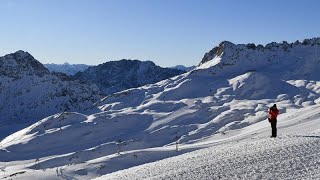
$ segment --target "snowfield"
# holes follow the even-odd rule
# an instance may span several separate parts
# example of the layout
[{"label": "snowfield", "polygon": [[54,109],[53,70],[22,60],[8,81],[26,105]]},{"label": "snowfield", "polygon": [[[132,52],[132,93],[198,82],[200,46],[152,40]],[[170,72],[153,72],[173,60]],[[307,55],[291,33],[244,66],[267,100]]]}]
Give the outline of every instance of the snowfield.
[{"label": "snowfield", "polygon": [[[4,178],[27,179],[91,179],[95,178],[108,179],[258,179],[319,179],[319,171],[320,103],[320,38],[313,38],[300,43],[272,43],[261,48],[245,45],[236,45],[229,42],[223,42],[207,54],[199,66],[190,72],[153,84],[127,90],[112,94],[98,101],[88,111],[58,113],[43,119],[34,124],[3,139],[0,143],[0,165]],[[271,128],[267,120],[268,108],[275,103],[279,106],[280,114],[278,121],[278,135],[276,139],[270,138]],[[176,153],[176,141],[179,145]]]},{"label": "snowfield", "polygon": [[[310,106],[310,107],[292,111],[279,116],[278,135],[276,139],[270,137],[271,129],[267,121],[260,122],[242,129],[224,134],[217,134],[209,138],[199,142],[191,144],[183,144],[179,145],[179,151],[175,152],[175,145],[131,151],[124,151],[121,155],[115,154],[94,158],[89,156],[90,152],[76,152],[78,157],[72,156],[75,159],[65,159],[64,156],[53,156],[41,159],[37,162],[34,160],[14,161],[0,164],[6,170],[3,177],[13,177],[16,179],[89,179],[97,177],[100,174],[107,174],[96,179],[231,179],[318,179],[320,174],[320,169],[318,168],[320,164],[320,127],[319,123],[320,117],[320,106]],[[81,162],[73,161],[79,158],[89,158],[90,160]],[[96,153],[103,154],[102,150],[98,149]],[[47,166],[54,163],[52,167]],[[62,166],[57,166],[58,162]]]}]

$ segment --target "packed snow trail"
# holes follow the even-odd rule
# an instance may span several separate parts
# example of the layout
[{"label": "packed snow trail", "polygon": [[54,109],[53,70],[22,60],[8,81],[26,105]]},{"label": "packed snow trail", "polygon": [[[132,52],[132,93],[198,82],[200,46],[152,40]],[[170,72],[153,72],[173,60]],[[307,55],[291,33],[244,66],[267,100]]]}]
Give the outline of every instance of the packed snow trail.
[{"label": "packed snow trail", "polygon": [[313,133],[306,135],[291,135],[281,136],[275,139],[266,137],[257,139],[253,138],[240,141],[236,143],[225,144],[196,151],[179,156],[144,165],[113,173],[100,177],[100,179],[191,179],[319,179],[320,177],[320,146],[320,133]]}]

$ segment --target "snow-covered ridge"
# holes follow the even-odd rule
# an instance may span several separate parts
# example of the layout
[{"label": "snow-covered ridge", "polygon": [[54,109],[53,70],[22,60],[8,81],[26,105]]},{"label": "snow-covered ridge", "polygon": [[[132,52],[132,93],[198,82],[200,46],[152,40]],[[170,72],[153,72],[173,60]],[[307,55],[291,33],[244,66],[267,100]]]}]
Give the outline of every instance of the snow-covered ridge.
[{"label": "snow-covered ridge", "polygon": [[205,54],[199,65],[201,65],[215,58],[216,57],[221,57],[223,53],[224,54],[229,54],[229,56],[237,52],[234,51],[246,51],[251,50],[260,51],[264,52],[265,50],[268,54],[268,50],[270,52],[278,50],[289,51],[292,49],[299,47],[308,46],[316,46],[320,45],[320,39],[319,37],[317,38],[305,39],[301,42],[298,40],[292,43],[288,43],[287,41],[283,41],[282,43],[277,43],[275,42],[269,43],[264,46],[260,44],[258,45],[253,44],[255,43],[243,44],[233,44],[232,42],[226,41],[221,42],[218,46],[214,47],[213,49],[206,53]]},{"label": "snow-covered ridge", "polygon": [[283,79],[295,79],[299,78],[304,79],[316,79],[320,78],[318,71],[319,69],[318,65],[320,62],[320,38],[314,38],[312,39],[306,39],[302,42],[297,41],[289,44],[285,41],[282,43],[270,43],[265,46],[250,44],[245,45],[243,44],[236,45],[227,41],[222,42],[219,46],[214,48],[205,55],[195,72],[200,76],[203,68],[206,74],[208,71],[216,76],[234,76],[251,71],[263,71],[265,70],[277,74]]}]

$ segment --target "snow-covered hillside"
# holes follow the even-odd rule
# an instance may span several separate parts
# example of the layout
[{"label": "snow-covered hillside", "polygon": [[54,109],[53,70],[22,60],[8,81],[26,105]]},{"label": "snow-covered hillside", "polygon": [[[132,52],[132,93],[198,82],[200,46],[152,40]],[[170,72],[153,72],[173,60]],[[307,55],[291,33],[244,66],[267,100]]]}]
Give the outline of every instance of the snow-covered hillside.
[{"label": "snow-covered hillside", "polygon": [[121,91],[126,89],[139,87],[144,85],[149,84],[155,83],[165,79],[184,73],[186,71],[176,69],[164,68],[155,65],[152,61],[148,61],[130,60],[123,59],[118,61],[112,61],[108,62],[95,66],[91,67],[83,72],[77,73],[74,77],[77,79],[97,84],[100,89],[106,94],[110,94]]},{"label": "snow-covered hillside", "polygon": [[[264,121],[223,134],[219,133],[201,141],[190,144],[179,144],[177,153],[175,145],[143,149],[129,150],[124,146],[121,155],[116,154],[117,144],[102,144],[96,147],[64,154],[58,152],[50,156],[39,155],[35,158],[13,158],[17,161],[6,161],[5,155],[15,148],[4,148],[0,153],[4,162],[0,162],[2,172],[1,177],[20,179],[90,179],[107,174],[97,179],[221,179],[318,179],[320,172],[319,165],[320,127],[319,123],[320,117],[320,107],[317,105],[293,110],[279,116],[278,129],[279,133],[277,139],[269,138],[270,126],[268,122]],[[29,136],[19,142],[26,142],[35,136]],[[62,142],[61,138],[56,137],[55,141]],[[4,147],[9,147],[4,143],[10,143],[3,140]],[[109,150],[115,151],[108,155]],[[42,153],[44,151],[40,150],[36,152]],[[12,139],[7,141],[17,141]]]},{"label": "snow-covered hillside", "polygon": [[53,64],[55,63],[44,64],[45,67],[51,72],[57,72],[64,73],[68,75],[74,75],[78,72],[82,72],[90,67],[89,65],[83,64],[70,64],[66,62],[67,63],[61,64]]},{"label": "snow-covered hillside", "polygon": [[[308,158],[301,158],[301,162],[311,163],[301,168],[288,160],[296,155],[312,157],[318,154],[317,150],[303,152],[305,146],[318,149],[320,108],[320,76],[318,72],[320,68],[320,37],[290,44],[286,43],[272,43],[265,46],[245,45],[236,45],[229,42],[222,42],[218,47],[206,54],[203,60],[195,70],[160,82],[112,94],[98,101],[93,108],[83,114],[71,112],[50,116],[4,139],[1,143],[0,159],[6,162],[6,170],[12,174],[21,172],[14,177],[25,179],[37,177],[51,178],[60,177],[74,177],[80,179],[86,179],[192,151],[206,147],[212,148],[194,152],[152,164],[105,176],[104,178],[143,178],[144,175],[156,178],[197,178],[199,173],[199,178],[247,178],[272,178],[293,171],[302,170],[301,174],[292,174],[296,178],[302,177],[315,178],[319,171],[317,167],[319,159],[311,162]],[[270,140],[270,126],[266,120],[268,107],[274,103],[278,105],[281,114],[279,118],[279,138]],[[247,170],[260,162],[267,164],[260,173],[257,168],[251,175]],[[282,150],[293,153],[281,154],[277,156],[260,154],[267,152],[278,152]],[[273,174],[263,173],[276,170],[277,166],[285,169]],[[216,163],[227,166],[228,172],[218,168]],[[175,152],[176,140],[180,145],[181,151]],[[232,159],[236,162],[241,162],[244,167],[233,164]],[[123,155],[117,155],[117,147],[120,147]],[[177,165],[188,160],[192,164]],[[170,166],[163,167],[168,162],[179,167]],[[279,159],[280,155],[287,163],[283,164]],[[222,150],[230,148],[230,155]],[[271,167],[272,160],[276,160],[276,165]],[[213,170],[209,177],[204,174]],[[309,168],[310,176],[305,176]],[[140,170],[144,174],[137,174]],[[169,172],[167,176],[162,172]]]},{"label": "snow-covered hillside", "polygon": [[[226,138],[222,141],[216,141],[212,138],[206,142],[212,144],[207,148],[166,159],[120,171],[103,176],[97,179],[105,180],[109,179],[115,180],[162,179],[179,179],[184,180],[188,179],[192,180],[197,179],[292,179],[320,179],[320,155],[320,127],[319,123],[320,119],[320,107],[311,107],[297,113],[288,113],[286,117],[282,116],[279,128],[280,136],[276,139],[267,138],[270,133],[270,128],[267,122],[256,123],[260,126],[252,126],[244,130],[240,136],[231,139]],[[191,146],[182,146],[181,149],[187,149]],[[122,156],[127,156],[128,162],[130,154],[125,154]],[[194,148],[199,144],[193,144]]]},{"label": "snow-covered hillside", "polygon": [[14,132],[32,124],[43,118],[56,113],[70,110],[75,111],[83,111],[91,107],[93,103],[102,97],[97,87],[93,85],[87,85],[71,79],[63,74],[57,74],[51,73],[39,62],[32,57],[29,53],[21,51],[16,52],[0,58],[0,139]]}]

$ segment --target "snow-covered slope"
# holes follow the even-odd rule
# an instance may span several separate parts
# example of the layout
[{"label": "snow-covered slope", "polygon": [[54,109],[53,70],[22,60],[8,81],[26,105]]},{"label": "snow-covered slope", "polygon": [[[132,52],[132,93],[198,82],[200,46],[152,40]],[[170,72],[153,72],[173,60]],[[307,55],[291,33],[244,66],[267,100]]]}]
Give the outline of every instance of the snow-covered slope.
[{"label": "snow-covered slope", "polygon": [[74,75],[78,72],[82,72],[90,67],[89,65],[83,64],[70,64],[66,62],[67,63],[61,64],[53,64],[55,63],[44,64],[45,67],[51,72],[57,72],[64,73],[68,75]]},{"label": "snow-covered slope", "polygon": [[[99,146],[81,151],[76,151],[65,154],[58,154],[44,157],[38,155],[38,158],[21,160],[0,162],[0,166],[3,171],[2,177],[9,177],[17,179],[59,179],[64,178],[73,179],[91,179],[103,174],[107,174],[98,179],[269,179],[318,179],[320,171],[319,166],[320,124],[319,126],[320,114],[320,107],[317,105],[296,110],[292,110],[284,114],[280,115],[278,126],[278,139],[269,138],[270,132],[269,122],[265,121],[223,134],[216,134],[205,140],[190,144],[180,144],[178,153],[174,145],[152,148],[132,150],[127,150],[125,145],[121,155],[114,153],[107,155],[110,150],[116,151],[117,144],[108,147],[106,143]],[[1,154],[8,153],[11,149],[7,148],[2,150]],[[27,138],[20,142],[26,142]]]},{"label": "snow-covered slope", "polygon": [[[282,118],[278,126],[280,134],[277,139],[271,139],[267,137],[270,132],[267,122],[259,123],[261,125],[260,129],[252,127],[249,129],[256,130],[246,134],[246,138],[236,138],[222,142],[217,142],[207,148],[178,156],[116,172],[101,177],[96,179],[106,180],[109,179],[115,180],[156,179],[220,179],[320,179],[320,155],[320,124],[319,126],[320,114],[319,107],[312,107],[298,113],[287,113],[292,116],[299,117],[290,120],[288,116]],[[301,112],[305,115],[303,117],[299,116]],[[190,148],[182,146],[181,149]],[[129,162],[129,155],[126,155]],[[245,132],[240,135],[245,136]],[[196,147],[197,143],[192,146]]]},{"label": "snow-covered slope", "polygon": [[71,79],[63,74],[57,74],[51,73],[39,62],[32,57],[28,52],[19,51],[0,58],[0,139],[12,133],[16,130],[23,128],[45,117],[59,112],[72,110],[75,111],[83,111],[91,107],[93,103],[102,97],[99,93],[98,88],[93,85],[87,85]]},{"label": "snow-covered slope", "polygon": [[101,64],[100,65],[91,67],[83,72],[77,73],[74,77],[77,79],[97,84],[100,89],[106,94],[109,94],[121,91],[126,89],[139,87],[144,85],[149,84],[155,83],[165,79],[184,73],[186,71],[176,69],[164,68],[157,66],[151,61],[127,60],[123,59],[118,61],[112,61]]},{"label": "snow-covered slope", "polygon": [[[207,54],[202,62],[195,70],[157,83],[135,88],[112,94],[95,103],[95,107],[85,112],[86,115],[78,113],[71,113],[57,114],[44,119],[4,139],[1,143],[3,149],[0,153],[0,158],[7,162],[8,169],[11,173],[25,171],[23,178],[42,177],[50,178],[72,176],[85,179],[173,156],[199,149],[213,146],[211,150],[200,151],[201,155],[194,154],[181,156],[182,160],[199,157],[199,160],[193,160],[194,164],[198,162],[200,169],[192,169],[196,172],[200,171],[202,167],[216,167],[214,162],[229,165],[233,165],[216,157],[210,162],[199,163],[210,158],[205,154],[215,148],[222,149],[212,156],[223,156],[238,161],[252,155],[244,153],[234,153],[228,156],[221,151],[233,144],[231,152],[237,152],[237,140],[241,152],[246,146],[253,145],[247,152],[252,152],[262,144],[266,144],[260,152],[276,152],[283,149],[290,153],[296,145],[299,149],[283,159],[289,159],[296,154],[300,156],[305,154],[299,154],[304,147],[318,148],[317,143],[307,137],[303,137],[299,140],[291,139],[291,136],[318,136],[319,129],[320,79],[318,72],[320,68],[320,59],[318,53],[320,49],[320,37],[302,42],[290,44],[284,43],[279,44],[273,43],[265,47],[249,45],[236,45],[229,42],[222,42],[214,53]],[[269,139],[270,126],[266,120],[268,107],[276,102],[281,112],[279,119],[279,144],[274,144],[274,148],[268,149],[275,141]],[[156,178],[167,178],[161,173],[169,170],[161,167],[155,174],[149,173],[156,165],[147,165],[142,167],[143,172]],[[249,162],[244,168],[230,168],[230,172],[239,172],[239,178],[245,178],[244,174],[251,178],[260,173],[247,174],[245,168],[251,167]],[[194,168],[190,166],[179,166],[176,172],[170,172],[168,178],[179,178],[176,173],[182,172],[181,178],[185,178],[186,170]],[[136,174],[136,169],[124,171],[128,178],[142,178]],[[123,155],[117,155],[117,142],[121,142]],[[178,153],[174,151],[176,140],[182,149]],[[126,178],[119,174],[110,175],[110,178]],[[311,163],[309,167],[314,169],[313,173],[319,172],[315,165]],[[287,168],[290,172],[291,165],[275,166]],[[270,156],[258,156],[264,160],[268,160]],[[318,151],[313,151],[305,155],[312,156]],[[175,163],[179,156],[167,163]],[[225,178],[232,177],[227,172]],[[316,133],[309,135],[304,131]],[[22,168],[21,163],[29,165]],[[34,169],[47,170],[42,172]],[[38,158],[39,164],[34,163]],[[189,173],[191,178],[196,176]],[[312,178],[312,175],[303,177]],[[260,176],[267,178],[272,176]]]}]

